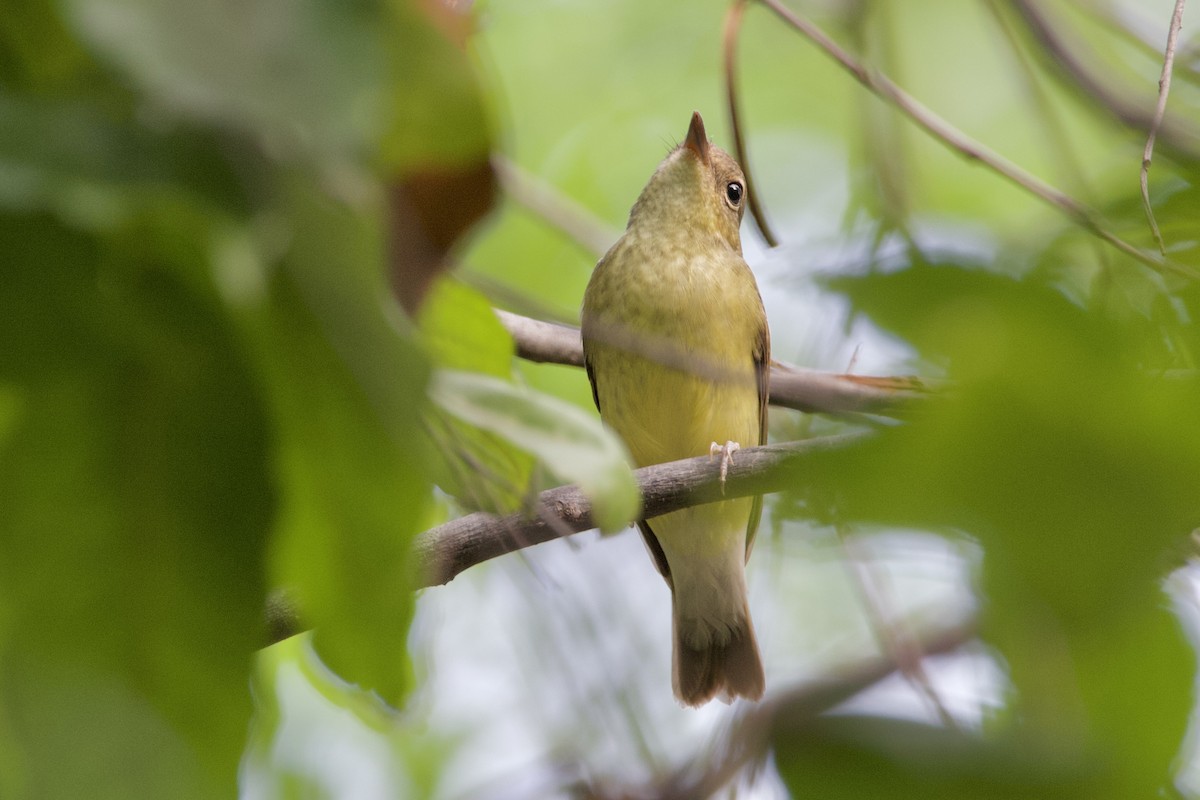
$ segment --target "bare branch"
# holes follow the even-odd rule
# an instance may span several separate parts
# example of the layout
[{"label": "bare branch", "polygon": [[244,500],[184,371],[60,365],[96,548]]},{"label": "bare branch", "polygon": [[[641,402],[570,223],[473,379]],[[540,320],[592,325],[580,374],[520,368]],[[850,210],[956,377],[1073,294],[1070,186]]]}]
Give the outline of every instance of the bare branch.
[{"label": "bare branch", "polygon": [[549,363],[580,367],[585,365],[579,328],[534,319],[499,309],[495,309],[496,316],[514,339],[517,355],[524,359],[539,363]]},{"label": "bare branch", "polygon": [[590,212],[552,187],[540,181],[510,160],[501,156],[493,156],[492,165],[503,189],[508,196],[564,234],[593,258],[603,254],[619,236],[619,232],[611,229]]},{"label": "bare branch", "polygon": [[1164,117],[1169,92],[1176,47],[1176,40],[1182,26],[1182,16],[1186,0],[1176,0],[1169,28],[1162,70],[1159,85],[1158,99],[1144,151],[1140,173],[1140,182],[1143,204],[1148,223],[1161,254],[1166,255],[1166,247],[1154,215],[1149,195],[1148,178],[1156,138]]},{"label": "bare branch", "polygon": [[[775,363],[772,367],[770,382],[770,402],[774,405],[812,413],[846,414],[857,413],[885,414],[898,412],[916,400],[928,396],[928,387],[918,379],[910,377],[874,377],[832,373],[789,367]],[[501,310],[495,310],[499,319],[513,337],[520,357],[535,362],[583,366],[583,354],[579,330],[573,327],[540,321]]]},{"label": "bare branch", "polygon": [[[762,762],[767,756],[773,736],[782,731],[793,731],[803,728],[825,712],[890,676],[899,666],[891,654],[868,656],[827,670],[824,677],[797,684],[770,695],[734,721],[724,737],[726,751],[722,757],[687,761],[672,775],[648,791],[631,792],[627,789],[596,795],[605,798],[613,797],[651,796],[665,800],[717,796],[743,769]],[[927,656],[949,653],[971,644],[978,634],[975,618],[968,618],[940,627],[925,630],[916,636],[916,649]]]},{"label": "bare branch", "polygon": [[[634,472],[642,497],[642,515],[651,517],[718,500],[774,492],[796,485],[797,474],[818,455],[845,450],[868,439],[869,434],[848,434],[739,450],[737,461],[730,464],[726,481],[722,488],[719,464],[704,456],[639,469]],[[482,512],[471,513],[419,534],[415,542],[419,586],[443,585],[469,567],[501,555],[561,537],[564,533],[583,531],[594,527],[590,503],[577,486],[571,485],[543,491],[538,498],[538,515],[512,514],[504,517]],[[553,525],[546,520],[547,513],[557,521]]]},{"label": "bare branch", "polygon": [[850,573],[862,599],[865,615],[883,652],[891,658],[901,674],[937,715],[942,725],[951,729],[959,728],[957,721],[949,712],[924,667],[924,654],[912,633],[902,619],[895,617],[890,611],[895,605],[887,596],[886,577],[872,567],[872,559],[865,553],[860,541],[842,524],[837,524],[836,529],[844,554],[844,562]]},{"label": "bare branch", "polygon": [[1191,268],[1144,251],[1117,236],[1103,226],[1098,215],[1084,204],[1045,182],[958,130],[887,78],[863,66],[811,21],[801,17],[777,0],[759,0],[780,18],[815,44],[838,63],[865,87],[903,112],[912,121],[946,147],[982,164],[1004,178],[1060,211],[1083,228],[1125,254],[1156,271],[1180,274],[1192,279],[1200,279],[1200,274]]}]

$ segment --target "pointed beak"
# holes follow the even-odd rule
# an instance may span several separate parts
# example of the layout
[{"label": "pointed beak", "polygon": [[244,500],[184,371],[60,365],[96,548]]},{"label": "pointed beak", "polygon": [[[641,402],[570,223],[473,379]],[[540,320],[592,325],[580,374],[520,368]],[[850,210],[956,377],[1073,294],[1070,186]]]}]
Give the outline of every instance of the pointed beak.
[{"label": "pointed beak", "polygon": [[693,152],[705,166],[709,163],[709,141],[705,131],[703,120],[699,112],[693,112],[687,134],[683,145]]}]

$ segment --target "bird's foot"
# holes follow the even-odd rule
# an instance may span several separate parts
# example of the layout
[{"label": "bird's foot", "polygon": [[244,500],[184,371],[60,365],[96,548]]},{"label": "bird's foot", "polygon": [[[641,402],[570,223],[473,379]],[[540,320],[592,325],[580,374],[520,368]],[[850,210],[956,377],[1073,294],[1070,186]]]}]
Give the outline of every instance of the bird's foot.
[{"label": "bird's foot", "polygon": [[740,444],[732,441],[727,441],[723,446],[714,441],[710,444],[710,462],[715,455],[720,454],[720,464],[719,479],[722,493],[724,493],[729,465],[734,461],[733,457],[735,452],[740,449]]}]

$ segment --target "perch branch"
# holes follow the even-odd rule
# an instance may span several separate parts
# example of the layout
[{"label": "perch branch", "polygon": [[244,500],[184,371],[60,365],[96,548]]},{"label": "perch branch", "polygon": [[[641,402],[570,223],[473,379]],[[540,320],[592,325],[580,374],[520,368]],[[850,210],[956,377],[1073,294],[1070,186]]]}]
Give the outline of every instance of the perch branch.
[{"label": "perch branch", "polygon": [[[479,511],[450,521],[418,534],[414,542],[416,588],[445,584],[470,567],[499,556],[594,527],[590,502],[574,484],[542,491],[536,501],[537,513],[500,516]],[[637,469],[634,474],[642,499],[642,515],[651,517],[718,500],[778,491],[797,485],[797,477],[816,457],[849,449],[871,438],[869,433],[851,433],[739,450],[736,462],[730,462],[724,487],[720,479],[720,464],[704,456]],[[296,597],[280,591],[267,600],[267,646],[305,630]]]},{"label": "perch branch", "polygon": [[[634,472],[642,498],[642,515],[651,517],[718,500],[778,491],[796,484],[796,476],[811,460],[823,454],[845,450],[866,440],[870,434],[847,434],[738,450],[737,460],[731,463],[723,490],[719,479],[720,465],[704,456],[642,468]],[[420,585],[429,586],[447,583],[467,568],[504,554],[561,537],[566,532],[580,532],[594,527],[589,501],[575,485],[569,485],[543,491],[536,502],[543,512],[533,516],[522,514],[499,516],[483,512],[469,514],[418,534],[414,544]],[[552,525],[546,520],[547,513],[557,522]]]}]

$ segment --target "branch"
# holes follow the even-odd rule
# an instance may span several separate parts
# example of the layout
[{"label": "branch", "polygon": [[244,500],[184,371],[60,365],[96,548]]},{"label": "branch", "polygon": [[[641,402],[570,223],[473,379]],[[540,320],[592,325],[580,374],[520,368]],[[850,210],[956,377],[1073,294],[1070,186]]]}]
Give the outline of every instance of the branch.
[{"label": "branch", "polygon": [[[846,414],[853,413],[896,413],[914,401],[928,396],[929,390],[921,380],[911,377],[872,377],[833,373],[789,367],[773,363],[770,379],[770,402],[774,405],[812,413]],[[496,310],[497,317],[513,337],[519,357],[539,363],[550,363],[583,367],[583,353],[579,330],[573,327],[540,321],[501,310]]]},{"label": "branch", "polygon": [[[1014,11],[1037,44],[1046,66],[1055,74],[1065,79],[1070,85],[1083,92],[1123,125],[1138,131],[1147,131],[1152,124],[1152,113],[1130,101],[1113,90],[1111,80],[1095,75],[1066,43],[1036,5],[1024,0],[1012,0],[1007,6]],[[1191,127],[1175,124],[1165,124],[1159,127],[1158,137],[1175,157],[1193,161],[1200,157],[1200,137]]]},{"label": "branch", "polygon": [[603,254],[620,235],[580,205],[524,170],[514,162],[502,156],[494,156],[491,162],[502,187],[509,197],[565,235],[593,258]]},{"label": "branch", "polygon": [[1176,0],[1169,28],[1159,86],[1158,99],[1144,150],[1140,174],[1140,185],[1145,213],[1152,233],[1161,253],[1166,256],[1166,246],[1154,215],[1149,195],[1148,176],[1156,138],[1164,116],[1169,92],[1176,47],[1177,36],[1182,26],[1182,16],[1186,0]]},{"label": "branch", "polygon": [[767,221],[757,183],[751,174],[748,154],[740,120],[736,77],[737,43],[745,10],[748,0],[734,0],[725,19],[723,37],[723,55],[727,105],[730,118],[736,156],[748,182],[748,201],[752,218],[769,247],[778,247],[778,239]]},{"label": "branch", "polygon": [[[419,533],[414,541],[415,565],[414,589],[445,584],[470,567],[499,556],[594,527],[590,503],[576,485],[566,485],[539,493],[534,516],[519,513],[502,516],[477,511]],[[730,464],[723,488],[719,476],[720,464],[704,456],[637,469],[634,474],[642,499],[642,516],[652,517],[693,506],[725,499],[780,491],[797,485],[797,478],[815,458],[833,452],[844,451],[869,439],[871,434],[855,433],[742,449]],[[266,603],[266,647],[305,630],[297,597],[286,591],[274,592]]]},{"label": "branch", "polygon": [[[768,755],[772,739],[780,735],[789,735],[809,724],[821,715],[891,675],[899,666],[891,656],[872,655],[831,668],[822,677],[788,687],[753,706],[730,725],[724,736],[724,752],[715,757],[706,754],[687,761],[671,775],[649,787],[590,787],[595,798],[655,797],[661,800],[683,800],[687,798],[716,797],[745,767],[762,762]],[[971,643],[978,634],[975,618],[967,618],[946,627],[930,628],[915,640],[922,655],[949,654]]]},{"label": "branch", "polygon": [[[713,501],[779,491],[796,485],[796,478],[815,457],[853,447],[868,439],[870,434],[845,434],[738,450],[736,461],[731,462],[723,489],[719,477],[719,464],[704,456],[637,469],[634,474],[642,497],[642,515],[648,518]],[[569,485],[543,491],[538,498],[539,515],[512,514],[502,517],[483,512],[471,513],[419,534],[414,542],[419,586],[443,585],[468,568],[501,555],[594,527],[590,503],[577,486]]]},{"label": "branch", "polygon": [[957,129],[884,76],[868,69],[838,45],[823,31],[810,21],[801,17],[777,0],[759,0],[781,19],[812,42],[840,65],[865,87],[902,112],[913,122],[946,147],[982,164],[997,174],[1058,210],[1086,230],[1137,261],[1161,273],[1173,273],[1200,280],[1200,274],[1190,267],[1142,250],[1120,238],[1102,225],[1099,216],[1084,204],[1040,179]]}]

